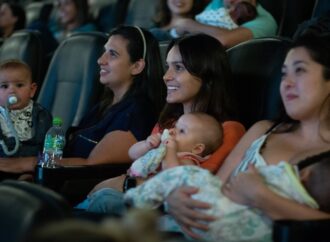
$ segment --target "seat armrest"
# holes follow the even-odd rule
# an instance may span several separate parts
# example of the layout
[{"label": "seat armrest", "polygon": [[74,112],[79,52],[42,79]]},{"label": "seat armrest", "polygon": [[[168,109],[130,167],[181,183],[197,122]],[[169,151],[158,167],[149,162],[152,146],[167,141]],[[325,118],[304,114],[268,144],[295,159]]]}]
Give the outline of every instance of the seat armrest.
[{"label": "seat armrest", "polygon": [[94,186],[98,183],[106,179],[124,174],[127,170],[131,164],[127,163],[128,164],[110,164],[94,165],[72,166],[66,166],[54,168],[41,167],[40,165],[37,166],[36,171],[36,183],[40,184],[53,190],[59,193],[63,196],[73,205],[78,203],[83,200]]}]

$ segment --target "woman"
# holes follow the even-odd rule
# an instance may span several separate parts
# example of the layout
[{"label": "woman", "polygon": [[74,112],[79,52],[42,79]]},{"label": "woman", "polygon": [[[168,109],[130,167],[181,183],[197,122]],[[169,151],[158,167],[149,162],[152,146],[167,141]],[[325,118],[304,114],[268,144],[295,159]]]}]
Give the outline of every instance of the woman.
[{"label": "woman", "polygon": [[202,11],[206,5],[204,0],[183,0],[178,3],[174,0],[160,0],[157,6],[156,11],[157,14],[154,16],[155,28],[150,29],[151,33],[160,41],[170,40],[175,37],[179,37],[174,34],[173,29],[175,26],[177,21],[180,19],[190,18],[193,19],[195,15]]},{"label": "woman", "polygon": [[75,32],[79,32],[96,31],[97,29],[95,25],[90,21],[89,14],[89,8],[87,0],[56,0],[55,2],[57,9],[57,20],[58,20],[57,24],[50,26],[50,29],[54,36],[57,41],[61,42],[65,38],[71,33]]},{"label": "woman", "polygon": [[8,38],[14,31],[19,30],[25,28],[26,17],[24,9],[18,4],[7,1],[3,1],[0,6],[0,21],[1,37],[4,38]]},{"label": "woman", "polygon": [[[231,88],[229,88],[231,75],[226,55],[224,49],[220,43],[214,38],[204,34],[198,34],[185,37],[172,41],[168,48],[167,61],[168,69],[164,76],[164,80],[167,87],[167,95],[166,99],[167,103],[161,114],[158,124],[155,128],[154,132],[162,131],[165,128],[171,128],[182,114],[195,111],[210,114],[223,124],[224,130],[224,144],[213,155],[209,160],[203,163],[203,167],[212,170],[218,169],[222,161],[244,133],[244,128],[239,122],[229,121],[233,115],[232,112]],[[105,181],[96,186],[87,200],[85,204],[80,206],[89,210],[89,211],[121,214],[124,210],[124,206],[122,198],[123,194],[123,187],[127,189],[131,185],[136,185],[137,181],[129,177],[125,180],[125,175]],[[103,189],[95,193],[98,190],[105,187],[112,187]]]},{"label": "woman", "polygon": [[161,80],[162,72],[162,67],[158,45],[158,43],[150,33],[137,27],[125,26],[114,29],[111,33],[108,41],[105,45],[105,51],[98,61],[100,68],[100,82],[105,86],[106,90],[104,98],[82,121],[78,129],[72,136],[67,145],[65,155],[67,157],[80,157],[78,158],[67,158],[60,161],[61,165],[88,164],[95,164],[119,162],[129,162],[130,160],[127,153],[130,146],[138,141],[146,138],[156,121],[164,102],[165,87]]},{"label": "woman", "polygon": [[[276,164],[283,160],[294,164],[299,160],[329,150],[330,136],[330,59],[328,54],[330,50],[329,37],[305,36],[295,42],[286,57],[283,67],[283,75],[280,90],[285,110],[284,114],[277,122],[262,121],[255,124],[245,135],[227,158],[218,175],[221,180],[228,183],[223,190],[226,196],[236,202],[258,208],[272,219],[310,219],[330,217],[330,214],[309,208],[279,196],[268,189],[252,165],[261,166],[269,164]],[[210,208],[208,204],[193,200],[190,196],[198,191],[192,187],[183,187],[172,193],[168,199],[169,211],[181,225],[185,232],[192,236],[197,236],[192,232],[191,228],[207,229],[207,225],[200,221],[213,221],[213,217],[205,215],[196,209]],[[250,172],[241,173],[249,168]]]}]

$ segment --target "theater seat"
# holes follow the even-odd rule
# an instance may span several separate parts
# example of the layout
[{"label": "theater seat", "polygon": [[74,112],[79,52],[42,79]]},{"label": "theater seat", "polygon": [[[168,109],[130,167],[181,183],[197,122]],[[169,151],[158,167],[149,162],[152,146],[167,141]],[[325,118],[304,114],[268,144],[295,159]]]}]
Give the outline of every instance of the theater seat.
[{"label": "theater seat", "polygon": [[71,216],[71,208],[62,197],[50,190],[35,184],[17,181],[5,181],[0,183],[0,215],[1,213],[0,222],[0,235],[1,241],[12,242],[21,242],[31,231],[48,222],[55,221],[59,221],[70,216]]},{"label": "theater seat", "polygon": [[330,241],[330,219],[318,219],[316,220],[304,220],[300,221],[296,220],[279,220],[274,222],[273,227],[273,242],[310,242],[314,241],[321,242],[326,242]]},{"label": "theater seat", "polygon": [[281,69],[289,43],[289,41],[279,38],[263,38],[250,40],[237,45],[227,50],[229,61],[233,74],[233,87],[237,100],[239,121],[247,128],[248,128],[257,121],[264,119],[271,119],[277,116],[280,100],[279,88],[281,77]]},{"label": "theater seat", "polygon": [[72,35],[62,42],[55,52],[50,63],[49,67],[38,98],[38,102],[50,111],[55,116],[61,117],[63,121],[63,127],[66,131],[70,126],[77,126],[84,115],[98,99],[102,90],[102,86],[99,82],[99,68],[97,60],[103,52],[107,38],[106,34],[99,32],[90,32],[86,33],[77,33]]},{"label": "theater seat", "polygon": [[152,27],[154,24],[152,20],[152,19],[155,14],[157,1],[151,0],[130,0],[128,6],[126,17],[124,22],[128,25],[136,25],[147,29]]},{"label": "theater seat", "polygon": [[15,32],[8,38],[4,41],[0,48],[0,62],[9,59],[18,59],[22,61],[29,65],[32,71],[32,76],[33,80],[37,83],[39,87],[42,85],[43,76],[45,72],[45,68],[47,67],[44,63],[45,54],[43,50],[43,45],[40,38],[40,33],[36,31],[26,30],[21,30]]}]

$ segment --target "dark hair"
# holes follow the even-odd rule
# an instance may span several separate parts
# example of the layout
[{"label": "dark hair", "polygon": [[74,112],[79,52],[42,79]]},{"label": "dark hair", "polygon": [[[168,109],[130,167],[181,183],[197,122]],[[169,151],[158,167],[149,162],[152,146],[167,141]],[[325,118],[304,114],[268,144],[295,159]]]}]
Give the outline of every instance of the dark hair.
[{"label": "dark hair", "polygon": [[[326,81],[330,81],[330,35],[323,35],[307,34],[301,36],[294,41],[291,45],[288,51],[288,53],[291,49],[300,47],[304,47],[314,61],[323,66],[323,76]],[[279,132],[289,132],[297,128],[300,122],[289,117],[285,110],[283,103],[281,105],[279,117],[275,121],[275,125],[281,123],[285,124],[279,130]],[[326,105],[326,100],[324,100],[324,105]],[[330,98],[329,94],[328,99]]]},{"label": "dark hair", "polygon": [[19,4],[11,1],[4,1],[0,4],[7,4],[9,7],[12,13],[12,15],[16,17],[17,19],[16,23],[15,24],[13,29],[14,31],[22,29],[24,29],[26,24],[26,16],[24,8]]},{"label": "dark hair", "polygon": [[303,182],[305,187],[310,194],[317,202],[320,207],[320,210],[326,212],[330,212],[330,192],[329,194],[330,186],[330,181],[328,178],[330,175],[330,150],[323,152],[318,155],[306,158],[305,160],[300,162],[307,162],[310,160],[315,160],[317,162],[311,166],[311,171],[310,175],[307,180]]},{"label": "dark hair", "polygon": [[[190,74],[202,80],[202,85],[194,101],[191,111],[198,112],[204,112],[212,116],[222,122],[231,118],[233,113],[233,105],[231,84],[232,82],[231,70],[229,65],[227,55],[223,46],[217,39],[205,34],[196,34],[194,35],[189,35],[172,41],[169,45],[167,52],[174,46],[178,47],[181,55],[183,64]],[[169,127],[173,121],[178,119],[183,112],[183,106],[180,102],[175,104],[166,104],[166,105],[160,117],[159,123],[161,128]]]},{"label": "dark hair", "polygon": [[255,6],[248,2],[247,2],[244,1],[236,3],[238,4],[235,6],[241,9],[239,10],[242,15],[238,17],[237,22],[238,25],[240,25],[249,21],[253,20],[257,15],[257,11]]},{"label": "dark hair", "polygon": [[[153,19],[154,22],[156,27],[163,27],[169,24],[171,20],[172,16],[170,15],[172,15],[167,3],[167,0],[159,0],[158,5],[157,3],[155,14],[156,12],[156,14]],[[191,17],[192,18],[197,14],[203,10],[206,5],[205,1],[203,0],[193,0],[193,4],[192,8],[188,14],[187,12],[187,17]]]},{"label": "dark hair", "polygon": [[91,21],[91,16],[89,14],[89,9],[88,0],[71,0],[75,6],[77,10],[77,19],[79,24],[81,25],[85,24],[90,21]]},{"label": "dark hair", "polygon": [[[146,47],[145,66],[142,72],[134,77],[133,83],[123,98],[124,99],[133,95],[143,95],[149,98],[151,106],[153,105],[155,113],[159,115],[164,105],[166,92],[164,83],[162,78],[164,73],[162,64],[158,42],[150,32],[144,29],[132,26],[119,26],[110,32],[110,37],[114,35],[118,35],[128,40],[127,51],[130,57],[130,61],[133,63],[143,58],[144,45],[142,36],[140,30],[142,31],[146,42]],[[107,88],[106,98],[102,103],[101,110],[104,111],[112,102],[113,98],[113,94],[111,90]]]}]

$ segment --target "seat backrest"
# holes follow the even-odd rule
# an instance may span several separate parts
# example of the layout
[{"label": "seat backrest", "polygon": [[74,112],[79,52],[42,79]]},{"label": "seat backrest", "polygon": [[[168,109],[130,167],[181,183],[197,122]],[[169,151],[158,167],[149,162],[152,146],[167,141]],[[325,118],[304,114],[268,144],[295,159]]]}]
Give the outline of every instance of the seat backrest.
[{"label": "seat backrest", "polygon": [[15,32],[8,38],[4,41],[0,48],[0,62],[9,59],[18,59],[24,62],[29,65],[32,71],[32,76],[33,80],[37,83],[39,87],[41,86],[46,66],[44,65],[45,55],[40,37],[40,33],[36,31],[28,30],[20,30]]},{"label": "seat backrest", "polygon": [[63,121],[63,127],[65,131],[71,126],[77,126],[84,115],[95,103],[100,95],[102,87],[99,81],[99,69],[97,61],[103,52],[107,38],[106,34],[98,32],[90,32],[86,33],[77,33],[72,35],[62,42],[55,52],[53,56],[46,75],[42,88],[38,97],[38,102],[46,108],[51,111],[52,115],[61,117]]},{"label": "seat backrest", "polygon": [[291,38],[297,29],[300,23],[311,18],[313,9],[314,7],[315,0],[303,0],[305,1],[297,0],[287,0],[286,3],[285,14],[283,22],[282,27],[279,33],[280,36],[290,37]]},{"label": "seat backrest", "polygon": [[312,17],[318,17],[324,14],[329,11],[330,11],[330,1],[328,0],[316,0],[315,3],[312,15]]},{"label": "seat backrest", "polygon": [[25,7],[26,17],[26,26],[28,26],[34,21],[40,18],[40,16],[44,8],[49,6],[50,8],[53,4],[51,0],[45,0],[47,1],[32,2],[28,3]]},{"label": "seat backrest", "polygon": [[236,95],[239,120],[246,128],[248,128],[257,121],[264,119],[273,119],[278,113],[280,101],[279,87],[281,79],[281,69],[287,50],[289,42],[288,40],[281,39],[271,37],[273,38],[267,38],[253,39],[242,43],[227,50],[228,57],[233,74],[233,88]]},{"label": "seat backrest", "polygon": [[275,19],[278,25],[278,33],[280,33],[283,26],[283,24],[286,8],[287,1],[290,1],[288,0],[279,0],[275,1],[271,0],[259,0],[259,2],[268,12],[272,14],[272,15]]},{"label": "seat backrest", "polygon": [[14,181],[5,181],[0,184],[0,212],[1,216],[0,221],[0,235],[1,241],[20,242],[31,232],[39,226],[43,225],[46,222],[57,221],[69,217],[71,214],[71,209],[64,199],[52,191],[35,184],[12,180]]},{"label": "seat backrest", "polygon": [[322,242],[326,242],[330,241],[330,232],[329,234],[330,226],[330,219],[316,219],[314,220],[275,220],[273,226],[273,240],[271,241],[278,242],[308,242],[313,241]]},{"label": "seat backrest", "polygon": [[90,12],[93,17],[95,21],[95,23],[100,31],[104,32],[108,32],[117,25],[121,23],[119,20],[119,16],[117,15],[124,15],[124,13],[120,13],[120,12],[117,6],[118,4],[117,2],[121,0],[95,0],[90,3]]},{"label": "seat backrest", "polygon": [[129,3],[126,16],[125,23],[125,24],[132,25],[136,25],[147,29],[152,27],[154,23],[153,23],[152,19],[155,14],[156,9],[157,1],[151,0],[130,0]]}]

